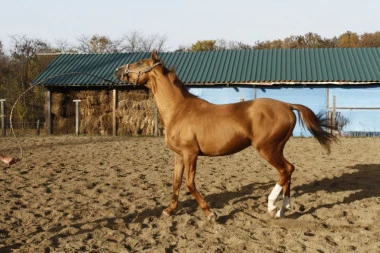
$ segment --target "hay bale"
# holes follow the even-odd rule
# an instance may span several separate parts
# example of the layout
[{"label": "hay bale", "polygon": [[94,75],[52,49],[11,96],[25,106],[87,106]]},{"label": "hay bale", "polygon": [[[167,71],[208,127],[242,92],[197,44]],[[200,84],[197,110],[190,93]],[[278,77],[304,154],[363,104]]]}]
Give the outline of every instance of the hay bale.
[{"label": "hay bale", "polygon": [[[52,97],[52,113],[55,117],[53,128],[54,133],[75,133],[75,105],[72,99],[81,99],[80,108],[80,132],[86,134],[103,134],[105,135],[112,134],[113,128],[112,124],[113,112],[113,100],[110,90],[69,90],[64,89],[56,91]],[[115,112],[117,124],[117,134],[122,135],[152,135],[154,132],[154,111],[155,103],[152,95],[145,90],[118,90],[117,107]],[[162,126],[160,126],[160,132],[162,132]]]},{"label": "hay bale", "polygon": [[112,134],[112,118],[110,114],[104,114],[100,116],[100,133],[101,135],[105,135]]},{"label": "hay bale", "polygon": [[92,95],[93,96],[89,96],[86,98],[87,102],[86,100],[87,104],[87,108],[88,107],[94,106],[99,104],[98,98],[97,97]]},{"label": "hay bale", "polygon": [[84,134],[99,134],[100,132],[100,122],[98,117],[94,116],[90,116],[81,121],[80,132]]}]

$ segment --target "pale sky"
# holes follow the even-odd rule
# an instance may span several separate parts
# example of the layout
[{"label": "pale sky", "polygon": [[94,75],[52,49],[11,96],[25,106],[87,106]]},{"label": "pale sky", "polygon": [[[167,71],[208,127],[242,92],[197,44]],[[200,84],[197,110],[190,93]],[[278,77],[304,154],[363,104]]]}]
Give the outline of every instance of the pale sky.
[{"label": "pale sky", "polygon": [[293,35],[302,35],[312,32],[328,38],[340,35],[348,30],[359,34],[380,31],[380,0],[374,0],[259,0],[150,0],[60,0],[0,0],[0,39],[8,50],[11,44],[11,35],[25,35],[29,38],[36,38],[41,39],[53,45],[58,40],[64,40],[75,46],[77,38],[82,35],[90,36],[95,34],[108,36],[112,39],[117,39],[134,31],[139,31],[145,38],[155,34],[167,37],[167,48],[170,52],[176,49],[181,45],[189,46],[199,40],[214,40],[223,39],[229,41],[237,41],[252,45],[257,41],[280,39]]}]

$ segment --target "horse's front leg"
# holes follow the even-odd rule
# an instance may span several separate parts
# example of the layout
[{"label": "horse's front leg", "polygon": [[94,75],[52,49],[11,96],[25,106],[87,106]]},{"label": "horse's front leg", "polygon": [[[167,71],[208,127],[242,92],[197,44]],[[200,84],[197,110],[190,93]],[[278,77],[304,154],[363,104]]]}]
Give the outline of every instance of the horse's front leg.
[{"label": "horse's front leg", "polygon": [[184,168],[184,164],[182,156],[178,154],[175,154],[175,160],[173,180],[173,192],[171,202],[168,208],[166,208],[163,212],[164,215],[168,215],[168,216],[177,208],[178,202],[179,193],[182,182]]},{"label": "horse's front leg", "polygon": [[216,219],[216,215],[212,212],[210,210],[208,205],[204,199],[197,190],[195,185],[196,163],[197,159],[197,155],[186,155],[188,156],[184,156],[184,162],[186,173],[186,185],[188,189],[192,194],[195,198],[200,206],[203,210],[207,218],[211,221],[215,221]]}]

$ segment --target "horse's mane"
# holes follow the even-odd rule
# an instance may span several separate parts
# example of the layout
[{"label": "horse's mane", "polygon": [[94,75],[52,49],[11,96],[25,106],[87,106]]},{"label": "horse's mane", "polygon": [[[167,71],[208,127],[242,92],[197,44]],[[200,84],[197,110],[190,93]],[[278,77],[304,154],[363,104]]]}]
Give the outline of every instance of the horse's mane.
[{"label": "horse's mane", "polygon": [[181,90],[181,92],[184,96],[185,97],[196,97],[196,96],[190,93],[187,89],[183,83],[178,77],[176,73],[174,68],[168,69],[164,66],[163,65],[162,72],[162,73],[168,77],[170,81],[171,82]]}]

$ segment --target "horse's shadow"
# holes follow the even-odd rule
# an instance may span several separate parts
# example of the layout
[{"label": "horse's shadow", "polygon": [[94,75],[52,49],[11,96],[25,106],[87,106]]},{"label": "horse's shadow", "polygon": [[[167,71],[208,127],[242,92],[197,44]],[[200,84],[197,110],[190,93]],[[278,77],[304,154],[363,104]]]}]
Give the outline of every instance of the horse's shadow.
[{"label": "horse's shadow", "polygon": [[[250,199],[255,201],[262,197],[262,195],[254,194],[260,191],[268,192],[275,183],[274,180],[273,182],[259,183],[251,183],[241,187],[238,191],[224,191],[219,193],[209,194],[206,193],[205,197],[205,201],[210,205],[211,209],[222,209],[226,206],[230,205],[234,205],[240,202],[246,201]],[[195,213],[198,207],[198,203],[192,198],[185,201],[180,203],[179,209],[177,214],[188,213]],[[229,213],[218,217],[217,220],[218,223],[224,224],[230,219],[237,213],[242,211],[241,208],[237,208]],[[188,191],[187,194],[191,194]]]},{"label": "horse's shadow", "polygon": [[[380,196],[380,164],[358,164],[348,168],[351,170],[339,177],[329,178],[325,178],[310,183],[299,185],[295,185],[292,190],[294,199],[301,195],[324,190],[330,194],[347,191],[355,191],[340,202],[332,202],[317,206],[299,214],[302,215],[314,212],[320,208],[329,208],[337,204],[348,204],[363,199]],[[275,182],[266,182],[264,183],[251,183],[241,187],[239,191],[224,191],[219,193],[209,194],[205,193],[205,200],[210,203],[212,208],[221,209],[226,206],[250,199],[257,200],[263,196],[254,193],[259,191],[269,193]],[[158,218],[162,215],[162,211],[167,207],[156,201],[156,207],[150,208],[121,217],[107,218],[94,221],[94,223],[106,223],[106,226],[112,226],[116,220],[122,218],[127,223],[141,223],[145,220],[154,217]],[[185,200],[179,201],[179,205],[177,209],[176,215],[180,215],[184,213],[194,213],[198,209],[198,205],[194,198],[190,196]],[[216,220],[220,223],[224,223],[229,219],[237,212],[242,211],[239,209],[221,217]],[[80,227],[85,224],[75,224],[74,227]]]},{"label": "horse's shadow", "polygon": [[[354,192],[340,201],[332,201],[325,204],[310,208],[306,210],[298,210],[292,214],[288,215],[287,218],[297,218],[303,215],[312,213],[321,208],[330,208],[338,204],[347,204],[373,197],[380,197],[380,164],[356,164],[358,165],[347,167],[350,171],[338,177],[330,178],[325,178],[301,185],[295,185],[292,189],[292,198],[296,198],[301,195],[305,194],[314,193],[318,191],[325,191],[329,194],[349,191]],[[215,194],[206,195],[205,199],[208,203],[212,203],[212,208],[222,209],[224,206],[234,204],[241,201],[245,201],[249,199],[257,200],[263,196],[255,194],[258,190],[269,193],[275,182],[267,183],[253,183],[243,186],[240,191],[227,191]],[[237,207],[236,209],[225,215],[218,217],[217,222],[224,224],[237,213],[243,211]],[[181,203],[181,206],[187,208],[189,212],[195,212],[198,207],[196,201],[189,199]],[[186,211],[179,211],[179,214]]]},{"label": "horse's shadow", "polygon": [[[123,216],[99,219],[86,223],[80,223],[72,224],[71,226],[79,229],[76,235],[92,233],[91,232],[102,227],[106,227],[114,229],[120,221],[121,218],[126,225],[135,223],[143,226],[148,226],[149,220],[153,218],[158,218],[162,216],[162,211],[167,207],[157,202],[155,207],[146,209]],[[231,205],[231,202],[235,203],[238,201],[243,201],[249,199],[255,199],[260,197],[251,196],[253,192],[258,189],[269,189],[273,183],[251,183],[240,188],[240,191],[226,191],[215,194],[207,195],[206,200],[214,203],[213,208],[222,208],[227,205]],[[196,201],[191,196],[184,201],[180,201],[177,210],[176,215],[180,215],[186,213],[192,213],[196,212],[198,205]],[[59,225],[49,229],[49,232],[59,232],[50,239],[52,241],[52,245],[58,246],[60,238],[64,238],[71,235],[67,233],[58,233],[65,228]],[[219,217],[217,221],[220,223],[224,223],[233,216],[235,212],[233,211],[232,213]],[[83,226],[90,223],[93,224],[92,229],[82,229]]]},{"label": "horse's shadow", "polygon": [[[317,191],[326,191],[330,194],[347,191],[354,192],[339,202],[333,201],[304,211],[296,212],[286,217],[291,218],[297,218],[303,215],[314,212],[320,208],[330,208],[337,204],[346,204],[372,197],[380,197],[380,164],[358,164],[348,168],[351,170],[339,177],[331,178],[327,178],[309,183],[300,185],[295,185],[292,190],[294,199],[303,194],[313,193]],[[76,234],[83,234],[91,232],[102,227],[114,228],[122,219],[125,224],[131,224],[135,223],[143,226],[147,226],[147,220],[160,217],[165,207],[157,201],[155,208],[149,208],[123,216],[99,219],[88,223],[94,224],[91,229],[82,229],[87,223],[78,223],[70,225],[79,229]],[[218,193],[206,195],[205,200],[212,203],[212,208],[221,209],[227,205],[235,204],[241,201],[245,201],[250,199],[256,200],[262,197],[254,194],[259,190],[270,193],[269,192],[274,182],[268,182],[266,183],[252,183],[241,187],[239,191],[225,191]],[[179,203],[177,215],[195,212],[198,207],[196,202],[191,196],[185,200]],[[52,244],[58,244],[60,238],[70,236],[70,234],[64,233],[58,233],[65,228],[58,226],[50,228],[51,232],[59,232],[51,238]],[[232,219],[235,214],[242,211],[238,208],[223,216],[220,216],[217,220],[218,223],[225,224],[228,220]],[[13,245],[8,249],[17,249],[19,245]]]},{"label": "horse's shadow", "polygon": [[348,197],[344,197],[342,201],[334,201],[308,209],[305,211],[297,212],[287,217],[292,218],[296,218],[305,214],[313,213],[320,208],[330,208],[338,204],[347,204],[373,197],[380,197],[380,164],[358,164],[347,168],[351,170],[338,177],[330,178],[326,178],[306,184],[294,186],[292,190],[294,192],[293,197],[296,198],[301,195],[321,191],[325,191],[329,194],[331,194],[348,191],[353,191]]}]

